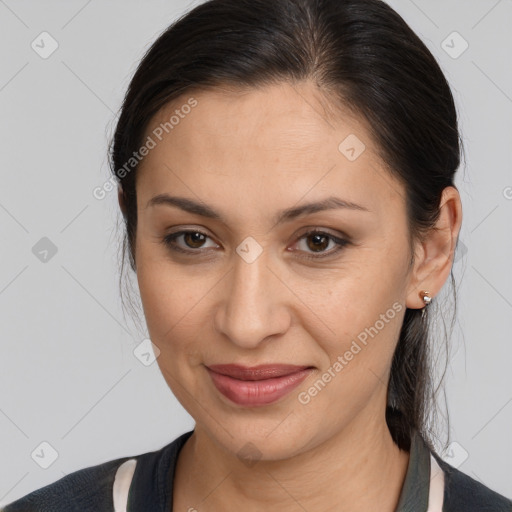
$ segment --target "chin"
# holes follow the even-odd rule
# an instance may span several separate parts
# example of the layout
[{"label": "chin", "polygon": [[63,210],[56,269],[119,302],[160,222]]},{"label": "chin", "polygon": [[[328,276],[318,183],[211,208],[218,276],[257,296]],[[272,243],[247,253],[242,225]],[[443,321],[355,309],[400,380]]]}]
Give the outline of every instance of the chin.
[{"label": "chin", "polygon": [[222,426],[214,424],[208,435],[224,450],[246,462],[249,466],[254,464],[258,461],[275,461],[288,459],[308,450],[314,443],[310,421],[305,420],[306,424],[302,427],[297,424],[290,424],[290,419],[294,414],[285,413],[278,419],[257,419],[249,417],[242,421],[222,422]]}]

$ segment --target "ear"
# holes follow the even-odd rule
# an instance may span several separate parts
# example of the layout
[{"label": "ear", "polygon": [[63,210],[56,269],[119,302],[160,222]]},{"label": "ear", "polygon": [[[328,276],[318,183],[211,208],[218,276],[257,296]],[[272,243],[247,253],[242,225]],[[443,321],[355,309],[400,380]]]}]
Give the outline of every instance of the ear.
[{"label": "ear", "polygon": [[118,185],[118,200],[119,206],[124,217],[126,217],[126,207],[124,199],[124,193],[121,185]]},{"label": "ear", "polygon": [[444,189],[441,197],[439,218],[434,227],[427,233],[422,241],[418,241],[415,247],[415,259],[407,292],[406,307],[412,309],[422,309],[425,305],[420,294],[421,290],[428,291],[432,298],[438,294],[448,277],[451,271],[455,250],[462,221],[462,207],[459,192],[455,187],[449,186]]}]

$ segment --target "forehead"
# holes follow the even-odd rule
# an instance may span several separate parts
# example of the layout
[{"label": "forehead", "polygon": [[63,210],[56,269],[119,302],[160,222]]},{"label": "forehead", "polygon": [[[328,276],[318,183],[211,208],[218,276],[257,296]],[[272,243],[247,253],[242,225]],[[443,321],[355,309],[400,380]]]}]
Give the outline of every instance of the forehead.
[{"label": "forehead", "polygon": [[[200,141],[202,147],[210,142],[214,142],[216,146],[224,140],[229,145],[239,142],[269,149],[281,149],[281,144],[291,144],[296,150],[302,146],[318,146],[321,141],[326,145],[336,141],[344,132],[349,133],[356,132],[365,142],[367,149],[371,150],[375,149],[363,119],[348,108],[328,99],[325,92],[321,91],[310,82],[293,83],[284,82],[257,87],[218,86],[213,88],[191,90],[171,102],[160,110],[150,122],[146,134],[167,124],[168,130],[164,130],[163,137],[170,134],[178,143],[184,136],[189,144]],[[196,105],[192,108],[188,108],[192,100]],[[201,135],[209,138],[201,140]]]},{"label": "forehead", "polygon": [[137,174],[137,186],[145,197],[174,187],[193,186],[199,195],[211,196],[243,191],[245,197],[260,193],[269,188],[277,188],[290,193],[290,200],[297,200],[306,193],[317,194],[332,192],[332,187],[360,197],[364,190],[378,192],[387,200],[392,190],[386,190],[390,185],[395,192],[401,193],[399,186],[384,169],[375,144],[363,119],[341,106],[335,106],[311,83],[292,84],[282,83],[258,88],[233,89],[227,87],[187,92],[160,110],[148,125],[145,136],[155,139],[155,146],[143,160]]}]

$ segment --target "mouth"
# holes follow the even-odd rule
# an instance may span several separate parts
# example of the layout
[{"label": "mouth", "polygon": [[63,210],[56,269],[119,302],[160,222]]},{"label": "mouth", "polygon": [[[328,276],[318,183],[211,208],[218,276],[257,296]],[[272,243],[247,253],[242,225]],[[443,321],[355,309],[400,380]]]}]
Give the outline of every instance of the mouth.
[{"label": "mouth", "polygon": [[315,368],[311,366],[302,366],[279,364],[246,367],[238,365],[228,364],[226,365],[211,365],[206,367],[214,385],[221,394],[237,405],[248,407],[267,405],[275,402],[287,395],[301,383]]}]

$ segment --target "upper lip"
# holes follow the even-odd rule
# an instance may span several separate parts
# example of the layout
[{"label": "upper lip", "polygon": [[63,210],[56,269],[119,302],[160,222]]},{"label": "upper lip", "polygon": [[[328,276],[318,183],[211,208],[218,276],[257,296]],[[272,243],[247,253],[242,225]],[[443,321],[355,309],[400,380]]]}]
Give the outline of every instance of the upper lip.
[{"label": "upper lip", "polygon": [[216,373],[224,375],[241,380],[261,380],[280,377],[292,374],[311,367],[309,366],[300,366],[285,364],[265,364],[249,367],[233,364],[220,364],[216,365],[210,365],[206,367]]}]

